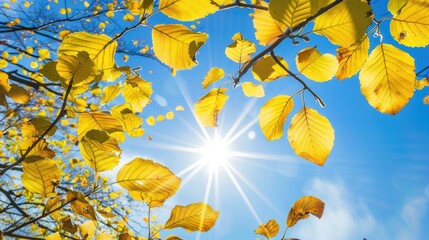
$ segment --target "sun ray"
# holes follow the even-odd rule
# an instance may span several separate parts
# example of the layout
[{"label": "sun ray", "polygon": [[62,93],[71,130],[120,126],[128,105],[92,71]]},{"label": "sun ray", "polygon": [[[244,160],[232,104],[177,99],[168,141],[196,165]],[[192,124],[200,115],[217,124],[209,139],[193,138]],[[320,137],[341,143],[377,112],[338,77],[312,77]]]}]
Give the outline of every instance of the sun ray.
[{"label": "sun ray", "polygon": [[[210,194],[210,190],[212,185],[213,180],[213,176],[215,172],[210,172],[209,175],[206,188],[205,191],[204,199],[204,203],[208,203],[209,198]],[[197,232],[196,240],[199,240],[201,235],[201,232]],[[205,215],[205,212],[203,212],[201,216],[200,222],[201,220],[201,223]]]},{"label": "sun ray", "polygon": [[233,165],[229,165],[229,169],[249,188],[251,189],[253,193],[254,193],[266,204],[277,214],[279,218],[283,216],[283,215],[267,198],[256,188],[238,171],[237,171]]},{"label": "sun ray", "polygon": [[229,168],[229,164],[228,163],[223,166],[229,178],[232,182],[235,187],[238,191],[241,197],[242,197],[253,216],[258,223],[258,225],[262,223],[261,219],[260,218],[250,201],[242,188],[233,174]]},{"label": "sun ray", "polygon": [[246,104],[244,109],[238,117],[237,120],[234,121],[234,124],[229,130],[226,134],[224,138],[227,142],[230,139],[237,129],[242,123],[244,120],[244,119],[253,108],[257,101],[257,99],[252,99]]},{"label": "sun ray", "polygon": [[259,119],[257,118],[255,118],[245,126],[244,127],[240,129],[241,130],[235,133],[235,134],[230,136],[229,138],[225,138],[226,143],[229,144],[233,143],[234,142],[241,136],[257,123]]}]

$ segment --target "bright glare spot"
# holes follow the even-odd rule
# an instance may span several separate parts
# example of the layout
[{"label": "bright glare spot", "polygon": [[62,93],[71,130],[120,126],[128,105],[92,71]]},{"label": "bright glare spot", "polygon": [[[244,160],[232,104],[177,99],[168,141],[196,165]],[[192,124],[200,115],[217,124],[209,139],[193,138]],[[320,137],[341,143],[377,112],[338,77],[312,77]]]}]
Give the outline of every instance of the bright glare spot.
[{"label": "bright glare spot", "polygon": [[255,139],[256,135],[257,134],[253,131],[250,131],[248,134],[248,139],[253,140]]},{"label": "bright glare spot", "polygon": [[207,168],[207,170],[211,173],[217,171],[219,167],[220,167],[224,166],[230,156],[229,152],[228,151],[226,143],[223,139],[218,136],[214,136],[216,137],[207,141],[205,146],[202,150],[202,152],[203,156],[201,160]]}]

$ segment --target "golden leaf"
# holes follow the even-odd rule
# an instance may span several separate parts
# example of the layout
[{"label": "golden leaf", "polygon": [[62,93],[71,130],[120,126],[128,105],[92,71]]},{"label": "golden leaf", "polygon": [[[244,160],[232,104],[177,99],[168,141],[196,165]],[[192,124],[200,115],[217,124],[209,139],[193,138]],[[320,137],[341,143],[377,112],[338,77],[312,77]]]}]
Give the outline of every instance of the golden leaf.
[{"label": "golden leaf", "polygon": [[95,76],[99,74],[97,70],[93,61],[89,57],[88,53],[84,52],[79,52],[76,56],[70,55],[60,55],[58,58],[58,62],[56,66],[56,69],[59,75],[64,79],[67,84],[73,79],[73,85],[78,85],[83,82],[90,83],[95,77]]},{"label": "golden leaf", "polygon": [[268,223],[263,223],[256,229],[253,231],[257,234],[262,235],[269,239],[274,237],[278,234],[280,227],[276,220],[272,219],[267,222]]},{"label": "golden leaf", "polygon": [[59,232],[55,232],[57,233],[50,234],[50,235],[46,237],[46,240],[62,240],[61,236]]},{"label": "golden leaf", "polygon": [[45,197],[56,196],[55,187],[61,180],[61,171],[58,167],[58,161],[45,159],[40,159],[42,160],[28,162],[26,161],[22,162],[23,173],[21,176],[22,182],[25,188],[32,193],[39,194]]},{"label": "golden leaf", "polygon": [[82,139],[88,131],[93,130],[103,130],[109,133],[118,132],[123,131],[122,125],[120,121],[107,113],[101,112],[86,112],[80,114],[78,119],[77,128],[78,140]]},{"label": "golden leaf", "polygon": [[159,10],[171,18],[182,21],[191,21],[206,17],[206,16],[215,12],[219,9],[221,0],[160,0],[159,5]]},{"label": "golden leaf", "polygon": [[202,88],[205,89],[212,84],[223,78],[225,74],[222,68],[211,68],[206,75],[202,83]]},{"label": "golden leaf", "polygon": [[304,196],[295,202],[290,211],[288,215],[287,222],[287,226],[290,227],[294,226],[299,220],[303,219],[308,218],[310,214],[312,214],[317,217],[321,218],[323,214],[325,204],[319,199],[315,197],[311,196]]},{"label": "golden leaf", "polygon": [[232,39],[236,41],[234,42],[228,46],[227,47],[225,51],[226,56],[233,61],[239,63],[243,63],[247,62],[251,59],[251,55],[256,51],[256,47],[254,43],[250,41],[243,39],[240,33],[236,33]]},{"label": "golden leaf", "polygon": [[115,67],[114,55],[116,51],[117,46],[117,42],[112,40],[111,38],[105,35],[92,34],[85,32],[77,32],[68,34],[60,45],[58,49],[58,55],[71,55],[76,56],[79,52],[83,51],[88,53],[91,60],[93,60],[98,70],[103,71],[102,80],[116,80],[111,78],[111,70]]},{"label": "golden leaf", "polygon": [[255,97],[260,98],[265,96],[265,94],[264,89],[262,85],[256,85],[251,82],[245,82],[243,83],[242,84],[242,89],[245,96],[250,97]]},{"label": "golden leaf", "polygon": [[122,86],[119,82],[118,84],[111,86],[107,86],[103,88],[102,97],[101,102],[100,103],[104,105],[105,104],[113,100],[118,96],[119,96],[122,90]]},{"label": "golden leaf", "polygon": [[354,44],[349,47],[341,47],[337,49],[337,58],[339,62],[339,66],[336,75],[337,79],[342,80],[346,78],[349,78],[356,74],[362,67],[368,57],[368,53],[370,46],[369,38],[366,34],[363,39],[360,40]]},{"label": "golden leaf", "polygon": [[136,158],[123,166],[119,171],[117,175],[117,183],[121,186],[125,188],[130,192],[136,191],[144,193],[148,195],[156,195],[158,201],[163,201],[175,194],[179,187],[181,180],[166,167],[153,161],[140,158]]},{"label": "golden leaf", "polygon": [[127,78],[127,79],[124,85],[124,88],[122,93],[124,97],[125,101],[131,104],[132,108],[135,112],[142,112],[145,106],[150,103],[150,98],[153,92],[152,88],[151,83],[146,81],[138,76]]},{"label": "golden leaf", "polygon": [[143,121],[138,115],[136,115],[129,104],[125,103],[118,106],[115,106],[111,108],[111,112],[112,116],[113,116],[119,120],[120,120],[126,132],[127,132],[130,136],[133,131],[137,129],[142,125]]},{"label": "golden leaf", "polygon": [[10,91],[11,87],[9,83],[9,75],[2,71],[0,71],[0,94],[4,94]]},{"label": "golden leaf", "polygon": [[372,22],[372,10],[367,1],[355,0],[345,0],[315,19],[314,23],[313,32],[327,37],[331,43],[344,47],[347,47],[353,44],[359,40],[364,36],[366,29]]},{"label": "golden leaf", "polygon": [[393,14],[394,16],[391,21],[390,28],[391,34],[396,41],[406,46],[411,47],[424,47],[429,45],[429,16],[427,13],[429,10],[429,4],[427,0],[408,0],[405,6],[400,9],[398,14]]},{"label": "golden leaf", "polygon": [[[35,118],[28,122],[23,124],[22,127],[21,132],[22,130],[22,136],[26,138],[35,137],[42,135],[50,126],[52,123],[45,119],[46,118],[39,117]],[[58,127],[54,126],[53,127],[47,134],[47,136],[51,136],[55,134],[57,128]]]},{"label": "golden leaf", "polygon": [[359,76],[362,94],[364,95],[370,105],[375,108],[380,112],[394,115],[400,111],[408,102],[414,93],[415,79],[416,80],[414,59],[407,53],[389,44],[380,44],[372,51],[361,71]]},{"label": "golden leaf", "polygon": [[71,210],[75,213],[92,220],[97,221],[96,217],[94,208],[93,208],[85,198],[85,197],[81,192],[73,191],[68,191],[68,192],[65,199],[67,202],[71,201],[70,206]]},{"label": "golden leaf", "polygon": [[[41,139],[31,150],[27,155],[25,159],[27,160],[25,161],[36,161],[40,159],[49,158],[54,158],[55,156],[55,152],[48,147],[48,144],[45,139]],[[32,137],[25,140],[19,144],[20,156],[21,156],[36,142],[38,138],[36,137]]]},{"label": "golden leaf", "polygon": [[20,104],[24,104],[28,103],[30,99],[30,95],[29,94],[24,88],[19,86],[15,84],[11,84],[11,86],[10,90],[5,94],[9,97],[15,102]]},{"label": "golden leaf", "polygon": [[205,232],[211,229],[214,225],[219,215],[219,211],[214,211],[208,204],[202,203],[195,203],[185,206],[176,205],[172,210],[170,217],[164,225],[164,229],[171,229],[175,228],[180,227],[184,229],[189,232],[197,231],[201,232]]},{"label": "golden leaf", "polygon": [[408,1],[409,0],[389,0],[387,6],[388,10],[392,13],[391,14],[395,16],[399,14],[401,9],[403,8]]},{"label": "golden leaf", "polygon": [[[260,45],[265,46],[271,44],[277,40],[279,36],[285,32],[287,25],[272,18],[269,11],[259,9],[255,9],[253,17],[253,23],[255,30],[255,36],[258,41]],[[268,7],[267,3],[261,0],[261,6]]]},{"label": "golden leaf", "polygon": [[90,220],[86,222],[81,224],[80,226],[80,230],[81,236],[82,236],[84,240],[92,240],[95,235],[96,230],[96,226],[94,222],[95,221]]},{"label": "golden leaf", "polygon": [[61,78],[61,77],[58,73],[57,69],[56,69],[58,62],[56,61],[51,61],[47,63],[40,69],[39,68],[39,72],[45,76],[48,79],[53,82],[56,82],[60,80]]},{"label": "golden leaf", "polygon": [[277,140],[283,136],[283,127],[287,117],[293,109],[294,103],[293,99],[289,96],[283,95],[278,96],[274,97],[265,103],[261,109],[259,115],[259,124],[263,133],[267,140]]},{"label": "golden leaf", "polygon": [[204,33],[194,33],[185,26],[178,24],[161,24],[155,26],[152,31],[153,47],[154,54],[160,61],[177,70],[189,69],[197,65],[196,54],[199,48],[206,42],[208,35]]},{"label": "golden leaf", "polygon": [[164,239],[167,240],[184,240],[182,238],[175,236],[168,236]]},{"label": "golden leaf", "polygon": [[320,82],[324,82],[329,80],[333,78],[338,69],[338,62],[336,57],[330,54],[322,54],[318,51],[316,47],[311,48],[305,48],[299,52],[296,58],[296,64],[299,71],[308,78],[315,81]]},{"label": "golden leaf", "polygon": [[269,7],[269,11],[272,17],[276,20],[285,24],[289,28],[291,29],[304,21],[318,11],[318,5],[317,0],[290,0],[286,1],[282,0],[270,0]]},{"label": "golden leaf", "polygon": [[228,98],[226,94],[227,90],[226,88],[216,88],[211,90],[206,95],[202,97],[194,104],[195,114],[201,124],[206,127],[213,127],[217,126],[218,115],[223,108]]},{"label": "golden leaf", "polygon": [[94,169],[96,172],[100,172],[113,169],[119,163],[120,155],[122,151],[119,147],[117,141],[113,138],[109,136],[106,132],[97,130],[90,130],[86,134],[79,143],[79,147],[81,154],[87,165]]},{"label": "golden leaf", "polygon": [[288,139],[293,149],[297,155],[318,165],[323,166],[332,149],[334,142],[334,131],[328,119],[320,114],[315,110],[304,106],[291,120],[291,124],[288,130]]},{"label": "golden leaf", "polygon": [[[281,77],[287,76],[288,74],[281,66],[277,64],[273,57],[269,55],[266,55],[257,61],[255,63],[252,67],[252,73],[255,79],[259,81],[266,82],[270,82],[275,80]],[[281,63],[288,69],[288,65],[284,59],[280,57],[276,56]]]}]

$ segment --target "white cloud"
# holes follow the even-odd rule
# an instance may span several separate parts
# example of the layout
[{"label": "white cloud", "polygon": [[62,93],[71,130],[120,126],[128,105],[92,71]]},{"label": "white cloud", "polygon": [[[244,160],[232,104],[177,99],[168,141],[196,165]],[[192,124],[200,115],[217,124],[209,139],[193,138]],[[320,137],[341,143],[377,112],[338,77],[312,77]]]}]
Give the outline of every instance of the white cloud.
[{"label": "white cloud", "polygon": [[158,105],[162,107],[166,107],[168,104],[167,100],[163,97],[159,95],[156,95],[154,98],[154,99]]},{"label": "white cloud", "polygon": [[413,199],[408,202],[403,206],[402,211],[401,217],[405,224],[399,222],[400,227],[398,228],[399,232],[397,235],[399,240],[415,239],[419,239],[419,235],[422,229],[421,228],[423,218],[427,212],[427,208],[429,200],[427,196],[418,197]]},{"label": "white cloud", "polygon": [[364,203],[358,199],[352,193],[348,192],[345,186],[340,182],[332,182],[319,179],[315,179],[310,182],[309,186],[305,191],[307,195],[313,195],[319,198],[325,202],[325,211],[323,216],[320,220],[315,217],[310,218],[302,221],[292,228],[289,237],[296,237],[300,239],[335,240],[354,239],[361,240],[365,238],[378,240],[389,239],[384,232],[384,228],[382,224],[378,223],[375,218]]}]

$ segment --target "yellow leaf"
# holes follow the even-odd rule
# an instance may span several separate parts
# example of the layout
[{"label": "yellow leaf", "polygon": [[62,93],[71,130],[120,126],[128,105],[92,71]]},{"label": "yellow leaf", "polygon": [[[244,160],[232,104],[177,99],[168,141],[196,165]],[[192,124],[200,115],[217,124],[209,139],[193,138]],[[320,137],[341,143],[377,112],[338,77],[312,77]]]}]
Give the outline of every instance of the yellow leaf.
[{"label": "yellow leaf", "polygon": [[388,44],[380,44],[373,50],[362,68],[359,76],[361,87],[361,91],[371,106],[375,108],[380,112],[394,115],[400,111],[408,102],[414,93],[415,79],[416,77],[414,60],[408,53]]},{"label": "yellow leaf", "polygon": [[85,198],[85,197],[81,192],[73,191],[68,191],[67,195],[66,196],[66,200],[67,202],[71,201],[70,206],[70,207],[74,213],[78,214],[87,218],[91,220],[97,220],[96,217],[94,208],[93,208]]},{"label": "yellow leaf", "polygon": [[158,207],[162,207],[165,200],[166,200],[164,195],[163,197],[163,194],[147,192],[135,191],[129,191],[129,195],[134,199],[140,201],[145,202],[147,203],[149,207],[153,208]]},{"label": "yellow leaf", "polygon": [[101,112],[86,112],[79,115],[77,127],[77,132],[79,140],[83,138],[88,131],[93,130],[103,130],[109,133],[118,132],[123,131],[122,125],[119,120],[107,113]]},{"label": "yellow leaf", "polygon": [[49,49],[39,49],[38,52],[39,56],[42,60],[49,59],[50,57],[50,53]]},{"label": "yellow leaf", "polygon": [[334,142],[334,131],[328,119],[320,114],[315,110],[304,106],[292,119],[288,132],[288,139],[293,149],[297,155],[318,165],[323,166],[332,149]]},{"label": "yellow leaf", "polygon": [[[269,12],[265,10],[255,9],[253,17],[253,23],[255,30],[255,36],[258,41],[260,45],[265,46],[271,44],[277,40],[279,36],[285,32],[287,25],[273,19]],[[261,0],[261,6],[268,7],[267,3]]]},{"label": "yellow leaf", "polygon": [[423,100],[424,105],[425,104],[429,104],[429,96],[425,96]]},{"label": "yellow leaf", "polygon": [[369,38],[366,34],[365,37],[349,47],[341,47],[337,49],[337,58],[339,62],[339,66],[336,75],[337,79],[342,80],[346,78],[349,78],[355,75],[362,67],[368,57],[368,53],[370,46]]},{"label": "yellow leaf", "polygon": [[408,0],[389,0],[388,4],[387,5],[388,10],[390,11],[393,16],[397,16],[400,12],[401,9],[407,4]]},{"label": "yellow leaf", "polygon": [[129,104],[120,104],[122,105],[112,107],[111,110],[111,114],[116,118],[121,121],[122,124],[126,132],[127,132],[130,136],[133,131],[137,129],[142,125],[143,121],[140,117],[136,115]]},{"label": "yellow leaf", "polygon": [[130,22],[134,21],[134,16],[131,14],[126,14],[125,16],[124,14],[123,20],[126,21]]},{"label": "yellow leaf", "polygon": [[94,240],[111,240],[112,238],[112,236],[110,234],[106,233],[100,233],[102,234],[97,234],[96,239]]},{"label": "yellow leaf", "polygon": [[82,82],[91,82],[98,73],[98,71],[95,66],[93,62],[89,57],[88,53],[84,52],[78,52],[77,56],[67,55],[60,55],[58,58],[58,62],[56,66],[56,69],[59,75],[68,83],[73,79],[73,85],[78,85]]},{"label": "yellow leaf", "polygon": [[294,103],[293,99],[289,96],[283,95],[279,95],[267,101],[261,109],[259,115],[259,124],[263,133],[267,140],[271,141],[279,139],[283,136],[283,127],[287,117],[290,113],[294,107]]},{"label": "yellow leaf", "polygon": [[165,120],[165,119],[164,115],[158,115],[156,119],[157,122],[161,122]]},{"label": "yellow leaf", "polygon": [[73,55],[77,55],[79,52],[84,51],[88,53],[91,60],[93,60],[98,70],[103,71],[102,80],[114,80],[116,79],[109,79],[111,76],[111,72],[115,65],[114,56],[117,46],[117,41],[110,42],[113,40],[111,38],[105,35],[92,34],[85,32],[77,32],[70,34],[63,40],[58,49],[58,54]]},{"label": "yellow leaf", "polygon": [[146,104],[150,103],[150,98],[153,92],[151,85],[151,83],[144,80],[138,76],[134,76],[134,77],[127,78],[126,83],[125,81],[124,88],[122,94],[123,94],[125,101],[131,104],[132,108],[135,112],[142,112],[144,107],[146,106]]},{"label": "yellow leaf", "polygon": [[257,234],[262,235],[269,239],[274,237],[278,234],[280,227],[276,220],[272,219],[267,222],[268,223],[263,223],[256,229],[253,231]]},{"label": "yellow leaf", "polygon": [[30,96],[28,92],[23,88],[17,85],[13,84],[12,83],[10,90],[5,94],[9,97],[15,102],[21,104],[25,104],[29,102],[30,98]]},{"label": "yellow leaf", "polygon": [[115,99],[121,93],[122,89],[122,86],[119,82],[118,84],[111,86],[107,86],[103,88],[101,103],[101,104],[105,104]]},{"label": "yellow leaf", "polygon": [[225,74],[222,68],[211,68],[206,75],[202,83],[202,88],[205,89],[212,84],[223,78]]},{"label": "yellow leaf", "polygon": [[[38,117],[40,118],[35,118],[33,119],[29,122],[23,124],[22,127],[22,136],[27,138],[39,136],[43,133],[50,127],[51,123],[51,122],[43,118]],[[55,125],[46,135],[50,136],[54,135],[57,128]]]},{"label": "yellow leaf", "polygon": [[317,0],[290,0],[286,1],[282,0],[270,0],[269,7],[269,11],[272,17],[276,20],[285,24],[289,28],[291,29],[304,21],[318,11],[318,5]]},{"label": "yellow leaf", "polygon": [[409,0],[404,7],[400,9],[400,12],[397,16],[395,13],[393,18],[392,18],[390,26],[391,34],[396,41],[406,46],[411,47],[424,47],[429,45],[429,16],[427,13],[429,10],[429,4],[427,0]]},{"label": "yellow leaf", "polygon": [[197,19],[206,17],[206,16],[215,12],[220,8],[220,4],[216,2],[222,2],[219,0],[160,0],[159,5],[159,10],[171,18],[182,21],[192,21]]},{"label": "yellow leaf", "polygon": [[168,236],[164,239],[167,240],[184,240],[181,238],[176,236],[170,235],[172,236]]},{"label": "yellow leaf", "polygon": [[46,64],[40,69],[39,68],[39,72],[45,76],[48,79],[53,82],[56,82],[60,80],[61,78],[61,77],[58,73],[56,68],[58,63],[57,61],[51,61]]},{"label": "yellow leaf", "polygon": [[208,93],[204,96],[200,98],[194,106],[195,111],[195,115],[196,115],[201,125],[208,127],[213,127],[217,126],[218,115],[223,108],[228,98],[226,94],[227,90],[226,88],[215,88]]},{"label": "yellow leaf", "polygon": [[21,176],[22,182],[25,188],[29,191],[35,194],[39,194],[45,197],[54,196],[56,195],[55,191],[55,187],[61,180],[61,170],[58,168],[59,162],[54,160],[42,159],[43,160],[33,161],[29,162],[25,161],[22,163],[23,173]]},{"label": "yellow leaf", "polygon": [[146,120],[146,123],[151,126],[154,126],[156,124],[156,120],[153,116],[149,116]]},{"label": "yellow leaf", "polygon": [[359,40],[364,36],[366,29],[372,22],[372,10],[367,1],[355,0],[345,0],[339,4],[315,19],[314,23],[313,32],[327,37],[331,43],[344,47],[347,47],[353,44]]},{"label": "yellow leaf", "polygon": [[[252,67],[252,73],[255,79],[259,81],[266,82],[270,82],[284,76],[287,76],[288,74],[281,66],[276,63],[272,56],[268,55],[265,55],[265,56],[257,61]],[[283,65],[288,69],[288,65],[284,59],[280,57],[276,56]]]},{"label": "yellow leaf", "polygon": [[197,231],[201,232],[205,232],[209,230],[213,227],[216,222],[219,215],[219,211],[214,211],[208,204],[202,203],[195,203],[185,206],[176,205],[172,210],[170,217],[164,225],[164,229],[171,229],[175,228],[180,227],[184,229],[189,232]]},{"label": "yellow leaf", "polygon": [[92,240],[95,235],[96,230],[96,226],[94,222],[95,221],[90,220],[86,222],[81,224],[80,227],[81,234],[84,240]]},{"label": "yellow leaf", "polygon": [[243,83],[242,84],[242,89],[245,96],[250,97],[255,97],[260,98],[265,96],[264,89],[262,86],[263,85],[256,85],[250,82],[245,82]]},{"label": "yellow leaf", "polygon": [[[48,147],[48,144],[45,139],[43,139],[37,143],[31,150],[26,157],[27,162],[28,161],[35,161],[40,159],[49,158],[54,158],[55,156],[55,152]],[[20,149],[20,155],[22,155],[36,142],[38,138],[36,137],[31,137],[20,143],[19,147]]]},{"label": "yellow leaf", "polygon": [[9,79],[8,74],[7,74],[4,72],[0,71],[0,94],[4,94],[11,90],[11,86],[8,79]]},{"label": "yellow leaf", "polygon": [[71,220],[70,216],[67,215],[67,216],[63,218],[60,220],[61,224],[61,229],[68,232],[73,234],[77,232],[77,227]]},{"label": "yellow leaf", "polygon": [[321,218],[323,214],[325,205],[321,200],[315,197],[311,196],[304,196],[295,202],[290,211],[288,215],[287,222],[287,226],[290,227],[294,226],[299,220],[303,219],[308,218],[310,214],[312,214],[317,217]]},{"label": "yellow leaf", "polygon": [[299,71],[308,78],[315,81],[320,82],[328,81],[333,78],[338,69],[338,62],[336,57],[330,54],[322,54],[318,51],[316,47],[311,48],[305,48],[299,52],[296,58],[296,64]]},{"label": "yellow leaf", "polygon": [[79,148],[83,158],[88,165],[96,171],[94,172],[100,172],[113,169],[119,162],[121,150],[118,145],[116,140],[108,135],[106,132],[97,130],[92,130],[87,132],[85,136],[81,140],[79,144]]},{"label": "yellow leaf", "polygon": [[175,194],[179,187],[181,180],[166,167],[153,161],[140,158],[136,158],[123,166],[119,171],[117,175],[117,183],[131,192],[140,192],[149,195],[153,195],[157,197],[157,201],[161,201],[163,202],[168,198]]},{"label": "yellow leaf", "polygon": [[50,234],[50,235],[46,237],[46,240],[62,240],[61,236],[59,232],[55,232],[57,233]]},{"label": "yellow leaf", "polygon": [[174,115],[175,117],[174,112],[170,111],[166,113],[166,118],[167,120],[171,120],[174,119]]},{"label": "yellow leaf", "polygon": [[126,0],[126,5],[127,7],[133,15],[137,15],[150,14],[152,13],[154,4],[154,0],[139,0],[141,1],[135,0]]},{"label": "yellow leaf", "polygon": [[206,42],[208,35],[204,33],[194,33],[185,26],[177,24],[168,24],[170,25],[161,24],[155,26],[152,31],[153,49],[155,56],[161,61],[176,70],[188,69],[197,65],[196,57],[196,53],[201,46]]},{"label": "yellow leaf", "polygon": [[240,33],[240,38],[233,37],[232,39],[236,41],[227,47],[225,51],[226,56],[230,59],[238,63],[244,63],[250,60],[252,54],[256,51],[256,47],[254,43],[250,41],[243,39]]},{"label": "yellow leaf", "polygon": [[175,111],[184,111],[184,107],[180,105],[178,105],[177,107],[176,105]]},{"label": "yellow leaf", "polygon": [[[45,207],[43,213],[46,213],[51,211],[52,210],[59,208],[63,202],[63,201],[59,195],[58,195],[53,198],[51,198],[46,202]],[[59,216],[59,210],[56,211],[49,214],[53,219],[57,221]]]}]

